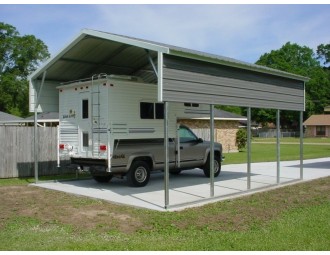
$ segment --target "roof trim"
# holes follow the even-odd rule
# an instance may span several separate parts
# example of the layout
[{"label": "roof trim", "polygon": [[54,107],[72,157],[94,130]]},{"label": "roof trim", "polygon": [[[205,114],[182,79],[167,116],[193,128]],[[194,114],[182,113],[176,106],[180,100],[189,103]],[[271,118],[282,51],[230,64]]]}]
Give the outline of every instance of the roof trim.
[{"label": "roof trim", "polygon": [[87,29],[83,29],[81,33],[88,35],[93,36],[104,39],[118,42],[131,45],[134,46],[151,50],[168,54],[171,50],[169,48],[158,44],[149,42],[142,40],[124,36],[100,31]]},{"label": "roof trim", "polygon": [[171,55],[199,60],[211,63],[220,64],[247,70],[254,71],[267,74],[270,74],[283,77],[301,81],[308,82],[310,78],[274,69],[263,66],[258,65],[240,61],[234,59],[222,57],[217,55],[201,52],[195,54],[186,50],[182,47],[180,50],[176,49],[170,49],[170,55]]}]

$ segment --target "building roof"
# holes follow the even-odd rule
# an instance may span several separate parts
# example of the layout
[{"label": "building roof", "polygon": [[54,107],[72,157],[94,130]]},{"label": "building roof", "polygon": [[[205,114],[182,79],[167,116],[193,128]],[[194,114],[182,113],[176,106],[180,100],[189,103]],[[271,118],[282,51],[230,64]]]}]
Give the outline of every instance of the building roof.
[{"label": "building roof", "polygon": [[[39,113],[37,116],[38,122],[58,122],[59,120],[59,113],[57,112],[42,112],[44,113]],[[24,119],[29,122],[31,121],[34,121],[34,115],[26,118]]]},{"label": "building roof", "polygon": [[303,124],[306,126],[330,126],[330,114],[324,114],[322,115],[313,115],[308,118]]},{"label": "building roof", "polygon": [[[245,121],[248,119],[244,116],[238,115],[227,111],[216,109],[214,109],[214,120],[232,120],[241,121]],[[198,120],[206,119],[210,119],[210,116],[206,116],[208,117],[204,117],[192,118],[195,119],[200,119]]]},{"label": "building roof", "polygon": [[0,111],[0,122],[12,121],[16,121],[23,120],[23,118],[13,115]]}]

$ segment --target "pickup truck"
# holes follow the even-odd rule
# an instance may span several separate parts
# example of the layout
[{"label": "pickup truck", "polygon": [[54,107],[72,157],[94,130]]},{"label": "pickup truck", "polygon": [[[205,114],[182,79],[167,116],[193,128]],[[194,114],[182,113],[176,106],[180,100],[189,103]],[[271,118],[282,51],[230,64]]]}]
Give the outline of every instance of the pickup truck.
[{"label": "pickup truck", "polygon": [[[122,178],[126,175],[129,186],[144,187],[149,181],[151,171],[160,170],[164,170],[164,139],[143,139],[135,140],[131,140],[116,140],[115,142],[110,172],[107,168],[107,162],[104,160],[90,162],[81,158],[71,158],[71,163],[80,165],[81,167],[88,166],[91,174],[96,181],[101,183],[108,182],[114,177],[118,177]],[[169,139],[169,170],[171,174],[177,175],[183,170],[198,168],[203,169],[205,177],[210,177],[210,142],[204,141],[196,136],[188,127],[181,125],[179,128],[179,145],[174,137]],[[219,143],[214,143],[214,176],[216,177],[220,174],[222,158],[222,145]]]}]

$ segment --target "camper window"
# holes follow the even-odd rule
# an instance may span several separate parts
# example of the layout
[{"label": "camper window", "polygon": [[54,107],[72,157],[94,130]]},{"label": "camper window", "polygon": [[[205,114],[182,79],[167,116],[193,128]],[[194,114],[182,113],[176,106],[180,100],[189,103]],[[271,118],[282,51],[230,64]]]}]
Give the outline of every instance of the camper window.
[{"label": "camper window", "polygon": [[189,107],[199,107],[199,104],[195,103],[184,103],[184,106]]},{"label": "camper window", "polygon": [[155,103],[141,102],[140,105],[140,115],[141,119],[164,119],[164,104],[160,103]]},{"label": "camper window", "polygon": [[156,103],[156,119],[164,119],[164,104],[162,103]]},{"label": "camper window", "polygon": [[89,142],[89,136],[87,132],[83,132],[82,136],[83,140],[82,138],[83,142],[83,147],[88,147],[89,143],[88,140]]},{"label": "camper window", "polygon": [[89,114],[87,113],[89,113],[88,104],[89,106],[88,101],[88,99],[83,99],[82,102],[82,119],[87,119],[89,118]]},{"label": "camper window", "polygon": [[140,115],[141,119],[154,119],[154,105],[153,103],[141,102],[140,105]]}]

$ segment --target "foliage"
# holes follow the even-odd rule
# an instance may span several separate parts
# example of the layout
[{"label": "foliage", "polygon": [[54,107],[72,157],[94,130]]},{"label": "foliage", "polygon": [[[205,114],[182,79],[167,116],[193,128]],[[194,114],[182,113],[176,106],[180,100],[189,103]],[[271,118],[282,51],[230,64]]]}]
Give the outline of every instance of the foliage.
[{"label": "foliage", "polygon": [[[277,50],[273,50],[269,53],[263,54],[256,63],[257,64],[292,73],[308,77],[311,79],[306,84],[306,109],[305,118],[313,114],[318,114],[323,113],[323,110],[326,105],[330,104],[330,76],[326,69],[322,67],[318,59],[322,58],[326,61],[323,63],[328,63],[329,59],[329,45],[325,45],[321,44],[318,48],[318,57],[313,51],[313,50],[305,46],[300,46],[297,44],[288,42]],[[263,123],[270,122],[274,122],[277,111],[265,109],[252,109],[252,119]],[[298,112],[284,111],[281,115],[281,123],[285,126],[292,126],[297,119],[298,121]]]},{"label": "foliage", "polygon": [[243,114],[242,109],[241,107],[235,106],[228,106],[220,105],[216,105],[215,108],[218,109],[234,113],[238,115],[242,115]]},{"label": "foliage", "polygon": [[330,44],[325,44],[327,45],[322,44],[317,47],[318,60],[319,59],[323,60],[324,65],[329,64],[330,62]]},{"label": "foliage", "polygon": [[1,96],[0,101],[0,111],[6,112],[24,117],[28,115],[28,75],[35,71],[40,63],[50,56],[46,45],[39,39],[32,35],[20,35],[16,28],[8,24],[0,22],[0,92]]},{"label": "foliage", "polygon": [[247,139],[247,133],[246,129],[241,128],[239,129],[238,130],[236,134],[236,144],[238,148],[239,151],[241,151],[246,147]]}]

